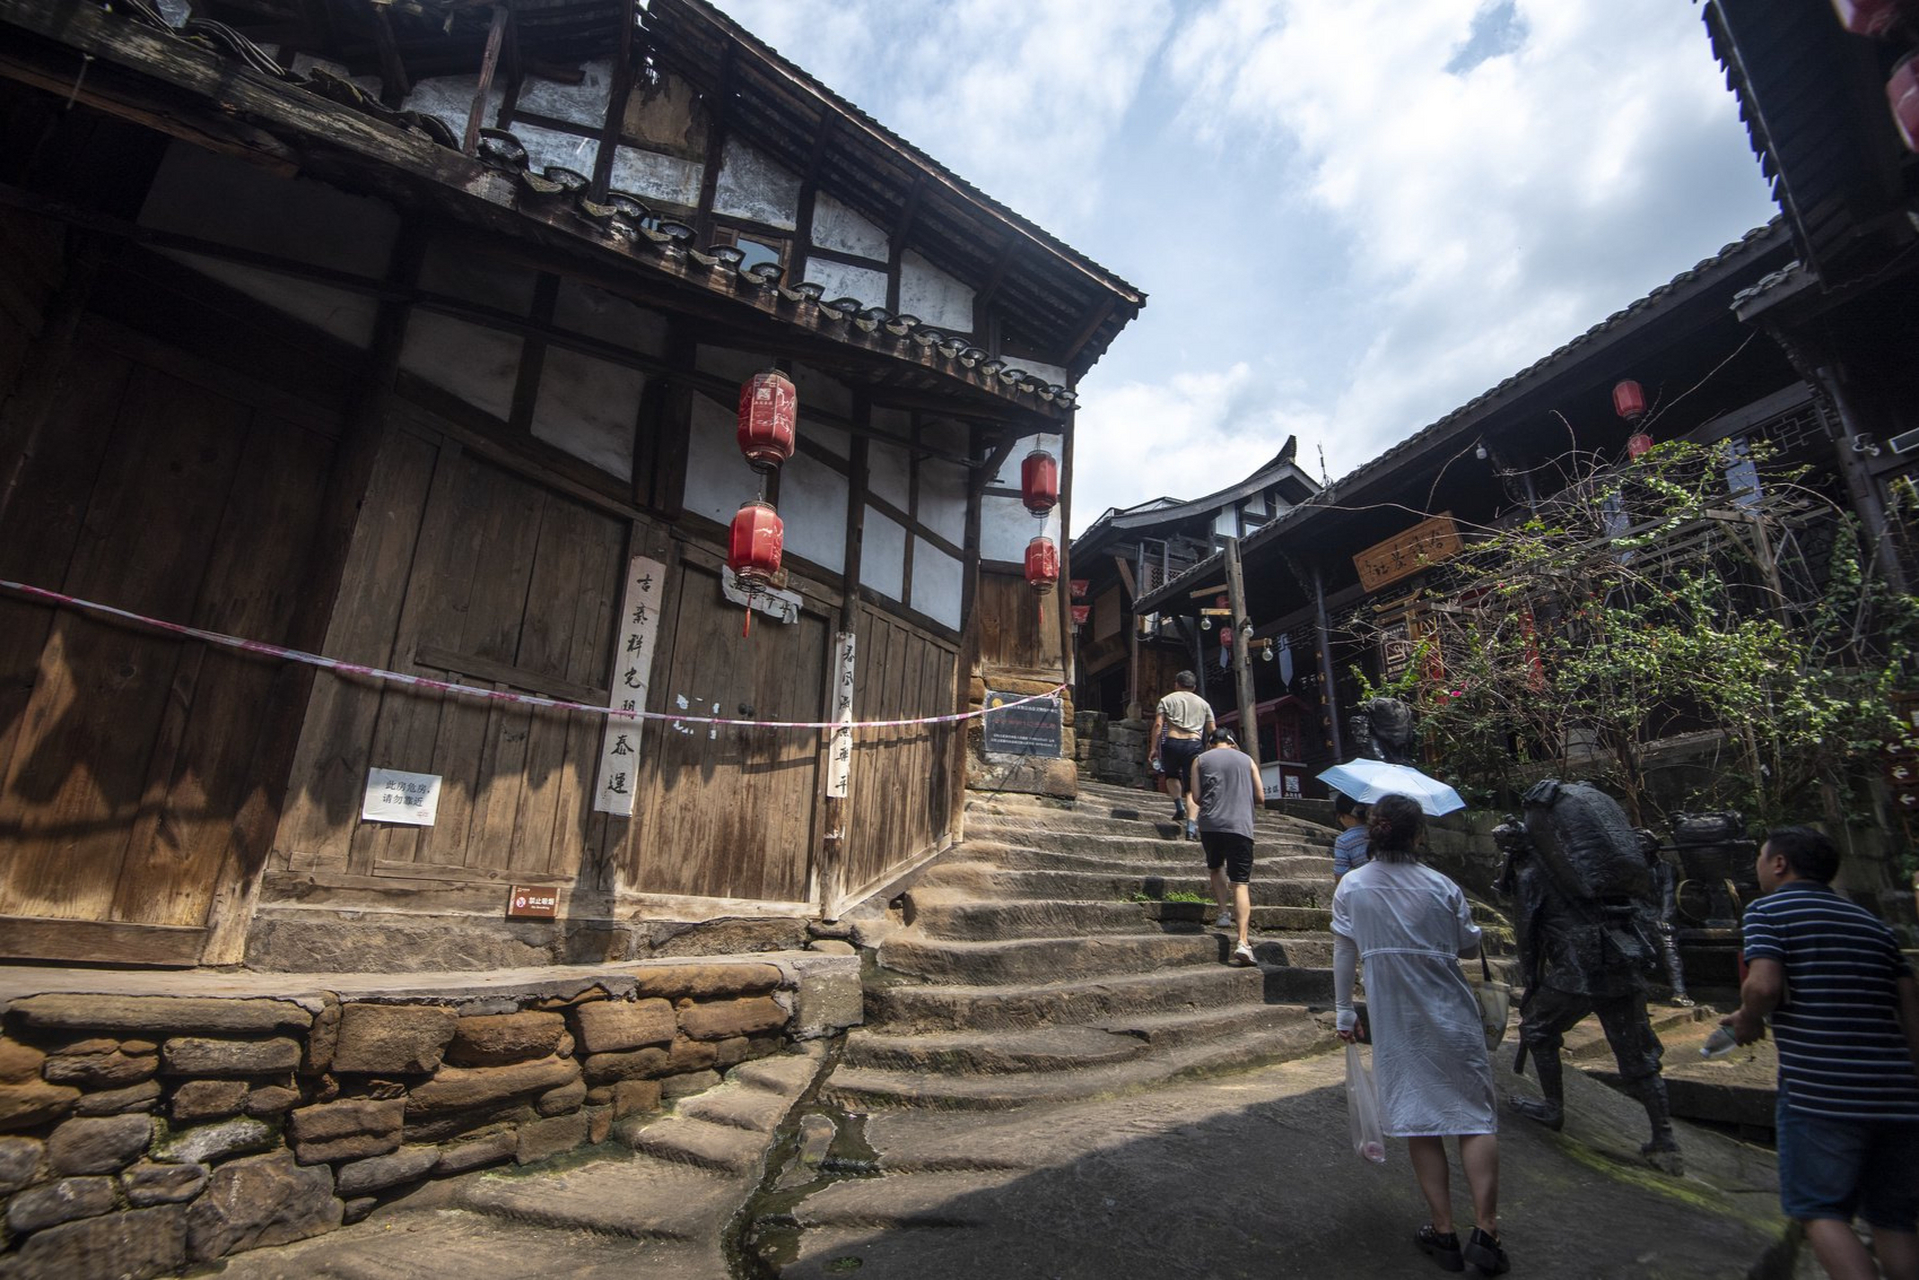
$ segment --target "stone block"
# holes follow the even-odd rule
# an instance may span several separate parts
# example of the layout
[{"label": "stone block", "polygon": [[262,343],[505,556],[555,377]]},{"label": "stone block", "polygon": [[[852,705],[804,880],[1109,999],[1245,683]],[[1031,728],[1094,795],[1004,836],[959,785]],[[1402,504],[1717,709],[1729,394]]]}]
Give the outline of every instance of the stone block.
[{"label": "stone block", "polygon": [[188,1250],[193,1260],[206,1261],[244,1250],[290,1243],[339,1227],[344,1207],[333,1194],[333,1176],[327,1166],[301,1167],[289,1152],[282,1151],[233,1161],[213,1170],[205,1189],[187,1210]]},{"label": "stone block", "polygon": [[606,1142],[609,1138],[614,1117],[612,1107],[608,1105],[582,1108],[582,1113],[586,1116],[588,1125],[587,1142],[591,1145],[596,1145]]},{"label": "stone block", "polygon": [[720,999],[769,994],[780,986],[783,976],[776,965],[756,963],[730,964],[704,963],[644,966],[633,970],[639,997],[661,997],[673,1000],[688,997],[698,1000]]},{"label": "stone block", "polygon": [[42,1068],[42,1077],[53,1083],[74,1085],[86,1090],[100,1090],[122,1088],[150,1079],[157,1071],[157,1058],[151,1054],[128,1055],[116,1047],[111,1051],[85,1054],[65,1053],[48,1056]]},{"label": "stone block", "polygon": [[449,1145],[440,1149],[437,1174],[449,1176],[496,1164],[512,1158],[517,1148],[518,1138],[515,1132],[508,1130]]},{"label": "stone block", "polygon": [[587,1135],[587,1118],[583,1115],[576,1113],[534,1121],[520,1126],[515,1154],[516,1163],[524,1165],[573,1149],[585,1143]]},{"label": "stone block", "polygon": [[144,1280],[178,1271],[185,1263],[185,1209],[175,1204],[95,1217],[51,1227],[28,1238],[11,1258],[6,1273],[10,1280]]},{"label": "stone block", "polygon": [[632,1051],[591,1055],[584,1060],[584,1071],[587,1080],[594,1085],[611,1084],[620,1081],[654,1078],[668,1070],[671,1062],[671,1051],[665,1048],[651,1047]]},{"label": "stone block", "polygon": [[342,1197],[364,1195],[425,1178],[439,1164],[440,1152],[436,1146],[425,1145],[402,1148],[390,1154],[350,1162],[339,1166],[335,1176],[335,1191]]},{"label": "stone block", "polygon": [[47,1142],[47,1157],[52,1171],[58,1175],[101,1174],[115,1173],[132,1163],[144,1153],[152,1135],[153,1120],[145,1114],[99,1118],[75,1118],[64,1121],[50,1135]]},{"label": "stone block", "polygon": [[301,1101],[301,1093],[296,1089],[285,1086],[264,1086],[248,1090],[243,1110],[250,1116],[265,1117],[283,1114]]},{"label": "stone block", "polygon": [[383,1005],[356,1003],[343,1005],[331,1070],[341,1073],[387,1073],[414,1074],[431,1073],[440,1066],[444,1051],[454,1034],[459,1017],[451,1008],[434,1005]]},{"label": "stone block", "polygon": [[510,1013],[462,1016],[458,1019],[452,1040],[445,1052],[447,1064],[464,1067],[486,1067],[540,1059],[562,1053],[561,1044],[567,1033],[565,1018],[557,1012],[528,1010]]},{"label": "stone block", "polygon": [[655,1079],[622,1081],[612,1086],[614,1115],[616,1119],[630,1115],[657,1112],[661,1109],[662,1093],[660,1082]]},{"label": "stone block", "polygon": [[301,1061],[300,1043],[288,1037],[276,1037],[260,1040],[242,1040],[200,1037],[175,1037],[162,1044],[162,1059],[165,1073],[173,1075],[226,1077],[264,1075],[291,1072]]},{"label": "stone block", "polygon": [[405,1099],[376,1100],[355,1098],[309,1106],[293,1111],[288,1119],[287,1138],[298,1159],[303,1164],[381,1156],[399,1149],[405,1110]]},{"label": "stone block", "polygon": [[535,1110],[542,1116],[556,1116],[578,1111],[583,1104],[587,1090],[584,1080],[576,1080],[539,1096],[534,1103]]},{"label": "stone block", "polygon": [[663,1100],[669,1100],[692,1095],[719,1086],[722,1077],[714,1070],[702,1070],[666,1077],[661,1082]]},{"label": "stone block", "polygon": [[809,944],[808,949],[815,952],[832,955],[851,956],[858,954],[858,949],[850,941],[835,939],[816,939]]},{"label": "stone block", "polygon": [[80,1096],[80,1090],[70,1085],[51,1085],[37,1079],[21,1083],[0,1084],[0,1132],[35,1127],[58,1119],[69,1113]]},{"label": "stone block", "polygon": [[632,1001],[597,1001],[576,1007],[572,1012],[577,1043],[589,1054],[624,1051],[651,1045],[668,1045],[675,1037],[677,1027],[673,1005],[664,998],[648,998]]},{"label": "stone block", "polygon": [[41,1080],[41,1071],[47,1055],[41,1050],[6,1037],[0,1037],[0,1084],[20,1084],[33,1082]]},{"label": "stone block", "polygon": [[14,1001],[8,1010],[32,1026],[54,1029],[142,1035],[155,1041],[184,1032],[263,1033],[286,1028],[306,1029],[313,1016],[294,1002],[271,999],[226,999],[211,997],[136,996],[93,994],[40,994]]},{"label": "stone block", "polygon": [[277,1142],[275,1131],[266,1124],[254,1119],[242,1117],[192,1128],[168,1136],[154,1147],[154,1157],[165,1162],[211,1164],[238,1154],[266,1149]]},{"label": "stone block", "polygon": [[509,1100],[536,1096],[568,1084],[579,1078],[580,1066],[571,1059],[551,1058],[538,1061],[487,1068],[443,1067],[433,1079],[413,1089],[405,1102],[408,1116],[490,1107]]},{"label": "stone block", "polygon": [[361,1196],[344,1201],[343,1225],[350,1225],[364,1220],[379,1203],[378,1196]]},{"label": "stone block", "polygon": [[715,1043],[715,1068],[724,1070],[745,1061],[751,1054],[751,1040],[744,1036],[736,1036]]},{"label": "stone block", "polygon": [[834,1035],[863,1022],[864,991],[857,963],[845,960],[807,966],[801,970],[791,1029],[795,1039],[816,1039]]},{"label": "stone block", "polygon": [[136,1207],[187,1201],[199,1194],[206,1184],[209,1174],[208,1167],[198,1164],[162,1164],[142,1162],[127,1169],[122,1175],[122,1184],[128,1201]]},{"label": "stone block", "polygon": [[0,1137],[0,1195],[10,1194],[36,1180],[44,1154],[44,1143],[40,1140],[22,1137]]},{"label": "stone block", "polygon": [[699,1003],[679,1009],[679,1023],[686,1036],[694,1040],[711,1041],[768,1031],[785,1026],[788,1012],[772,997],[760,997]]},{"label": "stone block", "polygon": [[114,1183],[110,1177],[91,1176],[65,1178],[20,1192],[7,1203],[6,1226],[14,1233],[37,1231],[57,1224],[108,1213],[115,1205]]},{"label": "stone block", "polygon": [[241,1112],[247,1092],[247,1084],[242,1080],[195,1079],[185,1082],[177,1088],[169,1105],[169,1114],[176,1125],[190,1125],[233,1116]]},{"label": "stone block", "polygon": [[480,1108],[409,1116],[404,1131],[405,1140],[410,1143],[440,1143],[469,1139],[478,1134],[489,1133],[501,1127],[535,1120],[539,1117],[528,1101],[518,1100]]},{"label": "stone block", "polygon": [[306,1043],[305,1052],[300,1070],[303,1075],[321,1075],[330,1071],[336,1047],[341,1016],[341,1005],[329,996],[323,1007],[314,1017]]},{"label": "stone block", "polygon": [[126,1088],[83,1094],[74,1105],[74,1113],[85,1116],[101,1116],[135,1112],[151,1112],[161,1098],[161,1088],[157,1080],[148,1080]]}]

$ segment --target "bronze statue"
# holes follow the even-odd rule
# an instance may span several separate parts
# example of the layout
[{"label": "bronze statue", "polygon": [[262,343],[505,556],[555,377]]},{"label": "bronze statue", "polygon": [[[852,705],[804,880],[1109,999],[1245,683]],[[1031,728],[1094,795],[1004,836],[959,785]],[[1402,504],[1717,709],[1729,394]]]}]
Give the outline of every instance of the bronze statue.
[{"label": "bronze statue", "polygon": [[1525,985],[1516,1072],[1530,1055],[1544,1098],[1511,1098],[1515,1110],[1556,1130],[1564,1123],[1561,1051],[1564,1033],[1588,1014],[1597,1013],[1626,1089],[1646,1107],[1652,1137],[1640,1150],[1659,1167],[1678,1173],[1679,1159],[1661,1067],[1663,1050],[1646,1013],[1646,972],[1655,962],[1653,880],[1639,841],[1618,804],[1590,784],[1546,780],[1526,792],[1524,821],[1510,819],[1493,833],[1507,856],[1495,887],[1514,900],[1521,972]]},{"label": "bronze statue", "polygon": [[1369,699],[1359,704],[1349,722],[1355,755],[1397,764],[1413,765],[1414,716],[1411,707],[1401,699],[1381,696]]},{"label": "bronze statue", "polygon": [[1677,944],[1676,929],[1678,874],[1673,865],[1661,856],[1661,841],[1654,832],[1640,827],[1634,833],[1640,844],[1652,878],[1657,910],[1653,923],[1659,952],[1667,973],[1675,1004],[1692,1008],[1695,1003],[1688,994],[1682,961]]}]

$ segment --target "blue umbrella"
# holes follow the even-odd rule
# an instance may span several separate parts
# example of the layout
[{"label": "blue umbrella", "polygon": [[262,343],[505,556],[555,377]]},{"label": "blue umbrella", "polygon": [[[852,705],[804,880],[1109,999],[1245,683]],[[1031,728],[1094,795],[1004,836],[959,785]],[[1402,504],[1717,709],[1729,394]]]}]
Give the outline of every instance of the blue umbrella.
[{"label": "blue umbrella", "polygon": [[1410,767],[1366,758],[1357,758],[1344,764],[1331,767],[1317,775],[1318,779],[1359,803],[1371,804],[1388,794],[1402,794],[1416,800],[1426,815],[1437,816],[1467,807],[1453,788]]}]

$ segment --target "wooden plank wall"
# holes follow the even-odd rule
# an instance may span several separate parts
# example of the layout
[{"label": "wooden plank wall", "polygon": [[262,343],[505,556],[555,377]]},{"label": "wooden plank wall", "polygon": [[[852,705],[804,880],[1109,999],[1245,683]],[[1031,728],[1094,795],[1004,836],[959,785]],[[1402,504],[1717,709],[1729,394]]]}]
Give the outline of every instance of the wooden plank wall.
[{"label": "wooden plank wall", "polygon": [[[390,436],[369,495],[327,643],[327,652],[352,660],[487,688],[604,703],[617,593],[627,550],[628,522],[465,451],[456,443],[398,430]],[[503,882],[571,884],[582,871],[598,873],[607,846],[623,837],[625,824],[590,811],[601,717],[327,678],[315,685],[275,855],[276,869],[317,875],[337,886],[398,889]],[[430,827],[361,823],[358,816],[368,768],[438,774],[442,780],[437,822]]]},{"label": "wooden plank wall", "polygon": [[[853,898],[883,882],[893,871],[944,842],[950,834],[955,771],[953,749],[962,732],[956,724],[862,730],[857,737],[851,772],[845,878],[847,895]],[[860,606],[856,638],[855,720],[908,718],[948,713],[957,706],[958,645],[903,622],[871,605]]]},{"label": "wooden plank wall", "polygon": [[1006,667],[1030,670],[1062,670],[1061,634],[1059,624],[1060,590],[1037,599],[1023,577],[982,570],[978,577],[977,615],[979,628],[980,661],[985,668]]}]

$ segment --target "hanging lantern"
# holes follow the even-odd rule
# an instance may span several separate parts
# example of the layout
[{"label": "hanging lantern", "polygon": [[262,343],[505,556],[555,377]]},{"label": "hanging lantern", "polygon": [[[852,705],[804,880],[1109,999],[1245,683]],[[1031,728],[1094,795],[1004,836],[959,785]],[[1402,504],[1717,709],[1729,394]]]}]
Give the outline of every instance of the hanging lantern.
[{"label": "hanging lantern", "polygon": [[1612,390],[1613,405],[1618,416],[1630,422],[1636,422],[1645,415],[1647,408],[1644,392],[1639,383],[1632,380],[1621,380]]},{"label": "hanging lantern", "polygon": [[769,472],[783,464],[794,452],[797,409],[797,391],[791,380],[777,370],[764,370],[742,384],[738,408],[737,442],[748,462],[758,471]]},{"label": "hanging lantern", "polygon": [[1025,554],[1025,578],[1037,596],[1052,592],[1059,579],[1060,567],[1057,548],[1050,538],[1039,536],[1030,541]]},{"label": "hanging lantern", "polygon": [[773,506],[761,501],[753,500],[742,504],[731,523],[727,563],[742,585],[752,590],[770,586],[780,572],[783,546],[783,523]]},{"label": "hanging lantern", "polygon": [[1636,432],[1628,438],[1626,445],[1627,454],[1630,459],[1637,460],[1652,448],[1654,441],[1649,434],[1642,432]]},{"label": "hanging lantern", "polygon": [[1919,152],[1919,55],[1909,54],[1894,67],[1886,88],[1889,106],[1902,141],[1909,151]]},{"label": "hanging lantern", "polygon": [[1035,518],[1045,518],[1059,502],[1059,475],[1057,461],[1051,453],[1037,447],[1024,458],[1021,470],[1021,493],[1023,504]]}]

